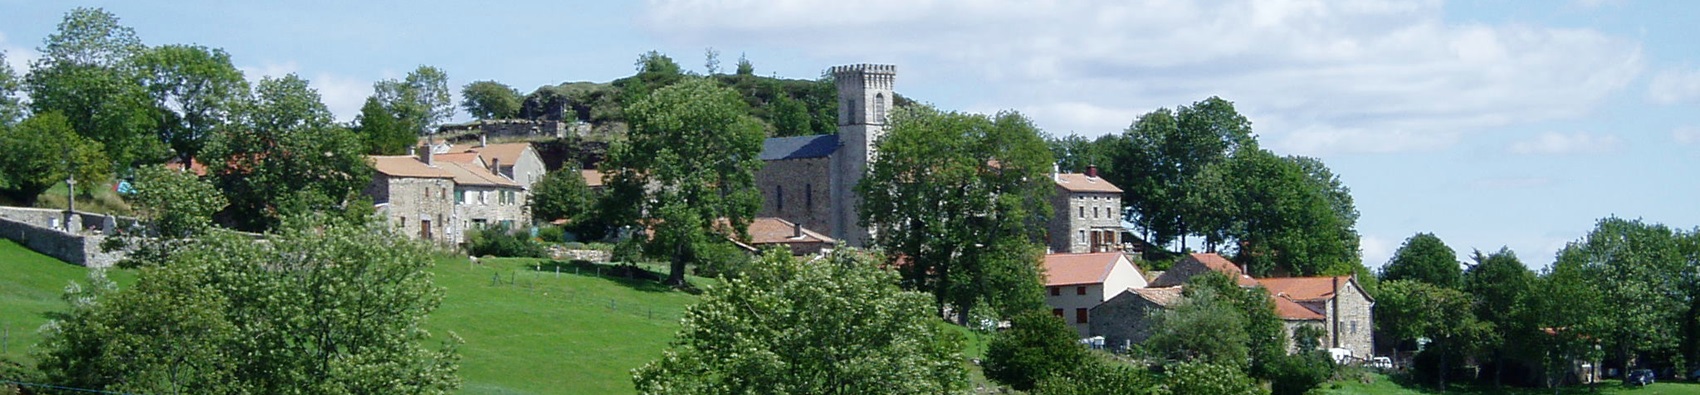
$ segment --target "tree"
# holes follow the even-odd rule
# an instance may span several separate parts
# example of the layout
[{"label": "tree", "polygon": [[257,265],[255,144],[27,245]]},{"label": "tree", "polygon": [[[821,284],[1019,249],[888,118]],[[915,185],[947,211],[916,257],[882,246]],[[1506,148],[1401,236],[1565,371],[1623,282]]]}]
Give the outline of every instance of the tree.
[{"label": "tree", "polygon": [[1328,173],[1326,167],[1308,158],[1280,157],[1262,149],[1242,148],[1227,161],[1212,166],[1204,171],[1193,198],[1216,203],[1199,203],[1201,213],[1194,222],[1208,232],[1208,240],[1232,240],[1238,251],[1234,258],[1258,276],[1279,273],[1297,275],[1317,275],[1330,270],[1355,271],[1359,268],[1358,235],[1343,219],[1347,215],[1356,217],[1347,194],[1343,209],[1335,197],[1337,189],[1327,180],[1319,180],[1314,172]]},{"label": "tree", "polygon": [[739,59],[736,66],[736,75],[745,76],[754,76],[754,71],[753,64],[748,59],[744,53],[740,53]]},{"label": "tree", "polygon": [[454,109],[450,91],[447,84],[448,77],[443,70],[430,66],[420,65],[402,80],[389,79],[375,83],[373,96],[392,114],[399,118],[406,127],[422,136],[433,133],[432,127],[453,117]]},{"label": "tree", "polygon": [[1446,288],[1458,288],[1461,282],[1462,271],[1456,257],[1456,252],[1431,233],[1417,233],[1406,240],[1383,269],[1381,281],[1413,280]]},{"label": "tree", "polygon": [[1542,370],[1545,385],[1556,392],[1576,368],[1579,361],[1599,361],[1603,354],[1600,339],[1613,325],[1602,312],[1611,309],[1599,290],[1599,286],[1582,265],[1572,261],[1554,264],[1532,284],[1528,308],[1533,321],[1528,324],[1538,332],[1530,334],[1534,340],[1531,351]]},{"label": "tree", "polygon": [[1146,240],[1161,245],[1180,238],[1183,251],[1187,246],[1186,237],[1202,230],[1196,224],[1206,220],[1210,210],[1220,207],[1222,203],[1202,199],[1197,184],[1205,169],[1224,161],[1239,149],[1256,149],[1256,140],[1252,134],[1250,121],[1236,111],[1232,103],[1215,96],[1186,106],[1181,106],[1172,111],[1166,108],[1142,115],[1123,133],[1125,143],[1112,153],[1111,159],[1116,169],[1125,169],[1112,175],[1111,181],[1124,189],[1124,201],[1137,215],[1134,222],[1152,234]]},{"label": "tree", "polygon": [[1245,329],[1246,314],[1210,288],[1195,290],[1172,308],[1157,314],[1151,326],[1152,335],[1145,342],[1148,349],[1160,356],[1174,361],[1207,363],[1233,367],[1242,372],[1248,366],[1249,354],[1248,343],[1250,339]]},{"label": "tree", "polygon": [[[1451,363],[1468,355],[1489,340],[1492,332],[1492,325],[1477,319],[1472,308],[1474,301],[1470,295],[1458,290],[1415,280],[1394,280],[1382,282],[1375,307],[1375,324],[1379,329],[1378,333],[1389,335],[1396,341],[1414,341],[1422,337],[1432,341],[1418,358],[1418,372],[1437,379],[1439,388],[1445,388]],[[1433,361],[1437,366],[1424,364],[1425,359]]]},{"label": "tree", "polygon": [[18,94],[22,84],[21,80],[6,60],[6,52],[0,49],[0,128],[10,127],[24,118],[25,107],[22,99]]},{"label": "tree", "polygon": [[693,79],[658,91],[626,109],[631,125],[629,140],[612,148],[605,167],[616,169],[613,188],[641,192],[642,199],[638,201],[653,221],[648,223],[654,232],[649,241],[649,250],[668,257],[671,264],[667,284],[683,285],[686,264],[694,261],[693,245],[705,239],[736,235],[741,239],[760,204],[760,196],[755,187],[754,174],[762,165],[759,156],[764,136],[759,122],[750,116],[736,92],[705,79]]},{"label": "tree", "polygon": [[0,155],[0,174],[6,174],[6,183],[0,191],[21,205],[33,205],[39,195],[56,184],[65,182],[70,175],[86,185],[107,179],[110,163],[104,154],[100,143],[78,135],[65,117],[56,112],[37,113],[16,126],[0,128],[0,146],[13,151],[12,155]]},{"label": "tree", "polygon": [[1124,363],[1101,360],[1088,360],[1084,364],[1060,374],[1044,377],[1037,383],[1031,393],[1041,395],[1153,395],[1161,393],[1157,378],[1149,372]]},{"label": "tree", "polygon": [[1163,381],[1167,394],[1181,395],[1186,394],[1258,395],[1268,394],[1252,378],[1237,370],[1234,365],[1213,364],[1202,362],[1185,362],[1168,366]]},{"label": "tree", "polygon": [[1530,326],[1541,312],[1528,310],[1533,285],[1536,280],[1535,274],[1525,267],[1512,251],[1503,247],[1498,251],[1487,255],[1478,250],[1473,253],[1474,264],[1463,275],[1462,289],[1476,298],[1475,313],[1482,320],[1493,324],[1501,341],[1489,344],[1486,350],[1495,366],[1494,383],[1500,385],[1507,362],[1516,357],[1523,356],[1526,350],[1539,349],[1531,337],[1540,333],[1540,328]]},{"label": "tree", "polygon": [[1272,380],[1276,379],[1276,367],[1286,355],[1289,342],[1282,320],[1276,315],[1274,302],[1266,289],[1262,287],[1242,287],[1232,278],[1217,272],[1207,272],[1189,278],[1182,296],[1191,297],[1205,291],[1210,291],[1218,301],[1236,309],[1243,319],[1244,346],[1248,359],[1247,370],[1253,377]]},{"label": "tree", "polygon": [[583,176],[576,167],[569,166],[546,174],[536,183],[528,197],[528,203],[534,220],[538,222],[546,222],[558,219],[566,219],[575,224],[590,219],[595,199]]},{"label": "tree", "polygon": [[369,96],[363,105],[360,114],[356,116],[352,129],[359,137],[363,143],[365,153],[375,155],[400,155],[418,143],[418,131],[409,122],[390,112],[376,96]]},{"label": "tree", "polygon": [[1677,233],[1662,225],[1611,217],[1598,220],[1595,228],[1584,239],[1571,243],[1560,251],[1554,269],[1576,270],[1595,284],[1594,288],[1611,307],[1594,312],[1605,322],[1604,332],[1595,334],[1627,369],[1638,356],[1655,353],[1675,354],[1681,343],[1679,324],[1688,306],[1683,284],[1686,259],[1683,255]]},{"label": "tree", "polygon": [[1014,315],[1011,321],[1010,329],[998,332],[987,345],[985,364],[986,377],[1022,391],[1031,391],[1038,382],[1050,377],[1066,374],[1079,366],[1092,362],[1086,349],[1076,342],[1076,331],[1060,318],[1038,309],[1034,309]]},{"label": "tree", "polygon": [[67,386],[131,393],[378,393],[441,394],[458,388],[458,357],[453,333],[441,349],[431,350],[421,344],[430,336],[420,325],[442,298],[443,290],[432,284],[428,270],[432,263],[430,247],[396,234],[382,223],[300,219],[289,224],[260,244],[245,236],[214,232],[170,257],[165,265],[142,268],[134,287],[118,290],[96,270],[90,287],[74,287],[65,295],[72,308],[47,326],[37,355],[38,366],[50,382]]},{"label": "tree", "polygon": [[197,156],[208,138],[216,128],[224,126],[229,120],[232,111],[249,89],[242,73],[232,65],[229,55],[220,49],[183,45],[167,45],[144,50],[135,59],[140,77],[153,107],[155,132],[161,141],[175,151],[174,155],[185,162]]},{"label": "tree", "polygon": [[181,247],[211,230],[213,215],[228,205],[225,199],[211,183],[187,172],[167,169],[157,164],[138,168],[133,186],[134,192],[126,199],[132,206],[138,219],[150,227],[146,232],[107,239],[131,249],[119,266],[132,267],[162,264]]},{"label": "tree", "polygon": [[1019,113],[1005,112],[992,116],[944,112],[926,106],[893,110],[886,135],[878,143],[878,150],[868,175],[857,185],[862,224],[874,231],[874,244],[888,252],[904,274],[905,284],[934,295],[941,312],[949,311],[964,325],[982,303],[998,318],[1043,306],[1042,285],[1037,268],[1041,253],[1042,225],[1050,209],[1049,199],[1054,188],[1048,176],[1052,159],[1034,124]]},{"label": "tree", "polygon": [[709,288],[700,302],[688,308],[674,342],[661,358],[632,371],[637,392],[647,394],[742,394],[747,393],[872,394],[959,393],[969,385],[961,356],[962,340],[935,319],[925,295],[900,289],[897,274],[877,268],[877,259],[841,248],[820,261],[800,262],[782,251],[769,251],[739,277]]},{"label": "tree", "polygon": [[154,127],[153,110],[146,89],[139,83],[134,58],[145,48],[132,29],[120,24],[117,16],[97,8],[77,8],[67,13],[58,26],[58,31],[45,39],[40,58],[32,62],[30,71],[25,81],[33,113],[59,112],[78,134],[102,144],[109,160],[116,162],[119,168],[128,168],[132,163],[163,160],[167,155],[167,146],[150,135]]},{"label": "tree", "polygon": [[240,107],[235,122],[210,140],[206,148],[209,175],[231,204],[220,217],[242,230],[263,231],[275,227],[284,217],[313,211],[346,209],[370,180],[373,170],[362,154],[364,146],[356,135],[333,124],[330,113],[307,81],[291,74],[280,78],[266,77],[257,85],[253,96]]},{"label": "tree", "polygon": [[521,104],[521,94],[510,86],[494,81],[487,81],[472,82],[462,87],[462,98],[461,107],[469,114],[475,118],[481,120],[517,118],[520,114]]}]

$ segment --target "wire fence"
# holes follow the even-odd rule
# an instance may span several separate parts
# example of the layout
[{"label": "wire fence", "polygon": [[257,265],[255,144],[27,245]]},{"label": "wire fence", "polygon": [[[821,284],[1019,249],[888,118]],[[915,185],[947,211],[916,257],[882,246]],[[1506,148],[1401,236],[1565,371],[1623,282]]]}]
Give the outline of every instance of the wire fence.
[{"label": "wire fence", "polygon": [[600,308],[610,312],[661,322],[676,322],[685,316],[685,306],[659,305],[651,301],[641,301],[612,297],[568,284],[568,277],[597,277],[611,280],[641,292],[675,292],[669,287],[661,284],[657,275],[645,267],[633,265],[606,265],[553,261],[546,261],[527,266],[523,269],[493,270],[486,286],[509,288],[520,290],[535,298],[548,300],[555,303]]}]

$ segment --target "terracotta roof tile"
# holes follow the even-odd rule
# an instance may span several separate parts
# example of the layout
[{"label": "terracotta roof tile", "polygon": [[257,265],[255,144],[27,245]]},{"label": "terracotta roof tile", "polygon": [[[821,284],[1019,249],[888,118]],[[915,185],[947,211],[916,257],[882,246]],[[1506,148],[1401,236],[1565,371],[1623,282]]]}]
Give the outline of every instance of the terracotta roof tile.
[{"label": "terracotta roof tile", "polygon": [[1096,192],[1119,193],[1124,192],[1106,180],[1098,177],[1089,177],[1085,174],[1071,173],[1060,173],[1055,175],[1054,181],[1056,185],[1069,191],[1076,192]]},{"label": "terracotta roof tile", "polygon": [[598,170],[592,169],[587,169],[585,170],[580,170],[580,174],[585,181],[587,186],[593,188],[605,186],[605,174]]},{"label": "terracotta roof tile", "polygon": [[1327,319],[1325,315],[1289,299],[1277,296],[1273,298],[1277,315],[1284,320],[1322,320]]},{"label": "terracotta roof tile", "polygon": [[1107,252],[1103,253],[1065,254],[1053,254],[1045,255],[1043,264],[1046,278],[1046,286],[1054,286],[1102,283],[1116,263],[1122,256],[1120,252]]},{"label": "terracotta roof tile", "polygon": [[1154,288],[1140,288],[1130,289],[1129,291],[1159,306],[1168,307],[1173,305],[1182,299],[1182,293],[1183,287],[1176,287]]},{"label": "terracotta roof tile", "polygon": [[454,153],[434,154],[433,161],[438,161],[460,163],[471,164],[485,167],[486,163],[478,152],[461,152],[459,153]]},{"label": "terracotta roof tile", "polygon": [[486,146],[470,148],[467,152],[476,152],[488,159],[498,160],[501,166],[511,166],[518,162],[524,151],[530,147],[530,143],[505,143],[501,144],[490,144]]},{"label": "terracotta roof tile", "polygon": [[427,178],[455,178],[454,174],[437,166],[428,166],[413,155],[401,155],[397,156],[368,156],[376,171],[394,177]]},{"label": "terracotta roof tile", "polygon": [[1217,254],[1213,253],[1194,253],[1189,255],[1188,259],[1196,261],[1200,263],[1211,270],[1224,274],[1236,280],[1236,283],[1244,287],[1248,287],[1260,285],[1256,280],[1246,275],[1236,264]]},{"label": "terracotta roof tile", "polygon": [[490,172],[486,168],[473,164],[450,162],[437,162],[438,166],[453,175],[456,185],[469,185],[516,188],[523,188],[520,184]]},{"label": "terracotta roof tile", "polygon": [[1257,280],[1273,295],[1280,296],[1297,301],[1325,300],[1333,298],[1337,290],[1336,286],[1345,286],[1351,278],[1346,276],[1337,276],[1335,277],[1303,277],[1281,278],[1266,278]]},{"label": "terracotta roof tile", "polygon": [[751,245],[780,244],[807,243],[825,243],[830,244],[837,243],[835,239],[806,228],[801,228],[801,236],[795,235],[799,229],[794,223],[776,217],[756,217],[750,224],[748,230]]}]

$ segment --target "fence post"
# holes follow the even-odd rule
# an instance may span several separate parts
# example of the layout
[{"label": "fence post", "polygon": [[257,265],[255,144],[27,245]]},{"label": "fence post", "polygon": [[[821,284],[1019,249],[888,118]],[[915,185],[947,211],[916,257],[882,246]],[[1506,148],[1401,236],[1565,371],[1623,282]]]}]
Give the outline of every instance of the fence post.
[{"label": "fence post", "polygon": [[609,301],[609,308],[612,312],[612,310],[617,310],[616,305],[616,303],[614,299],[610,298]]},{"label": "fence post", "polygon": [[558,265],[556,265],[554,269],[555,269],[555,277],[558,278],[560,277],[560,266]]}]

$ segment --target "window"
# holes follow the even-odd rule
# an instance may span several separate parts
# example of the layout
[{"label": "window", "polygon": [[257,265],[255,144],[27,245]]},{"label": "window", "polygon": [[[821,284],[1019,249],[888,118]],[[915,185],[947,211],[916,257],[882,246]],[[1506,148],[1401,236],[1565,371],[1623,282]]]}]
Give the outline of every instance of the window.
[{"label": "window", "polygon": [[884,123],[885,115],[885,106],[883,93],[876,94],[873,106],[873,111],[871,123]]},{"label": "window", "polygon": [[1094,220],[1100,218],[1100,211],[1098,207],[1094,207],[1093,216]]},{"label": "window", "polygon": [[1076,243],[1083,243],[1086,241],[1086,237],[1085,230],[1078,230],[1077,233]]},{"label": "window", "polygon": [[1350,334],[1356,334],[1358,327],[1357,322],[1355,321],[1350,321]]},{"label": "window", "polygon": [[1079,206],[1078,208],[1077,206],[1078,212],[1078,217],[1083,219],[1085,218],[1084,211],[1085,207],[1083,206]]},{"label": "window", "polygon": [[456,198],[456,204],[464,204],[466,199],[466,191],[462,190],[464,191],[459,191],[455,194]]},{"label": "window", "polygon": [[1060,294],[1060,287],[1049,287],[1049,292],[1051,296],[1059,296]]},{"label": "window", "polygon": [[1087,287],[1085,286],[1077,286],[1077,295],[1086,295],[1086,291]]},{"label": "window", "polygon": [[812,184],[805,184],[805,205],[804,207],[805,211],[812,210]]},{"label": "window", "polygon": [[1083,324],[1088,323],[1088,309],[1084,308],[1076,308],[1076,323]]},{"label": "window", "polygon": [[1063,317],[1064,315],[1064,310],[1059,308],[1057,308],[1052,310],[1053,315],[1057,317]]},{"label": "window", "polygon": [[776,186],[775,196],[775,200],[776,210],[782,211],[784,208],[784,203],[783,186]]}]

